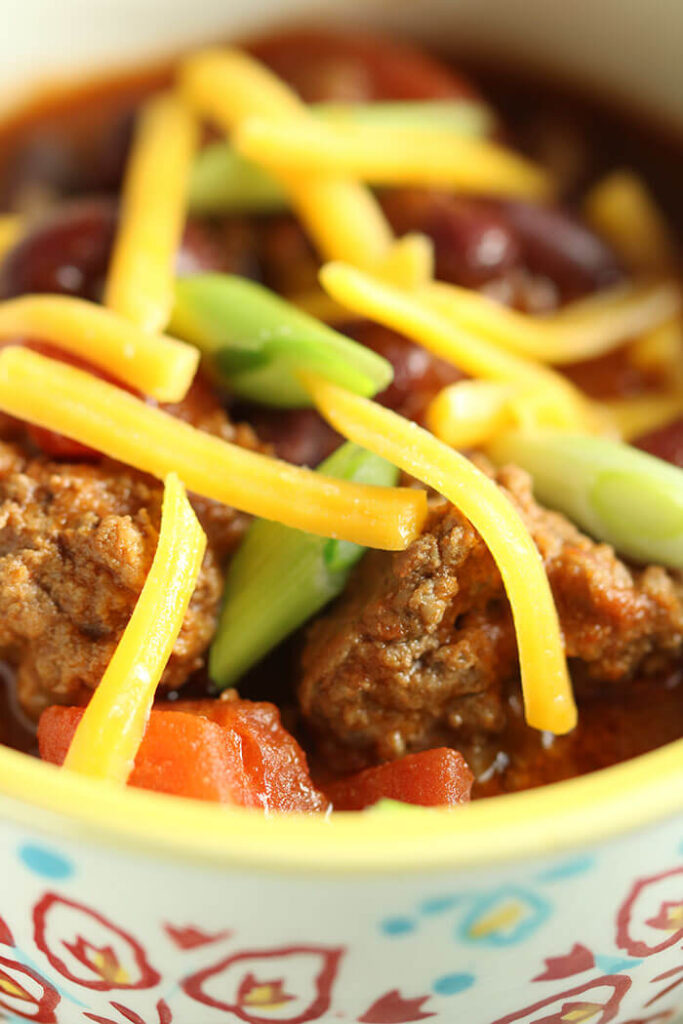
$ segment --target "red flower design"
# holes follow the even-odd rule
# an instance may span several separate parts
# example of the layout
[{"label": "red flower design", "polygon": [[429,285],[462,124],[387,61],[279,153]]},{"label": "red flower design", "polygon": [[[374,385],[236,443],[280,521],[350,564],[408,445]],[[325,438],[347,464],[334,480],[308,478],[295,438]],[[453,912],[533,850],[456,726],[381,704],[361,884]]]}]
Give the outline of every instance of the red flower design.
[{"label": "red flower design", "polygon": [[11,946],[15,946],[13,936],[8,926],[2,917],[0,917],[0,944]]},{"label": "red flower design", "polygon": [[608,975],[549,997],[526,1008],[496,1020],[494,1024],[567,1024],[608,1024],[617,1014],[624,996],[631,986],[631,978],[623,975]]},{"label": "red flower design", "polygon": [[65,978],[83,987],[98,991],[109,991],[119,989],[144,989],[152,987],[160,980],[160,976],[147,961],[143,948],[133,937],[98,913],[78,903],[48,892],[37,904],[33,911],[35,943],[44,952],[52,966]]},{"label": "red flower design", "polygon": [[228,929],[212,934],[194,926],[177,927],[170,924],[165,924],[164,929],[169,937],[180,950],[191,950],[229,938],[232,934]]},{"label": "red flower design", "polygon": [[434,1012],[424,1012],[423,1007],[429,996],[418,997],[413,999],[406,999],[401,996],[398,990],[394,989],[388,992],[377,1000],[359,1020],[360,1024],[410,1024],[434,1016]]},{"label": "red flower design", "polygon": [[[234,1014],[237,1018],[250,1024],[300,1024],[321,1019],[329,1008],[332,991],[343,949],[306,946],[293,946],[274,950],[250,951],[234,954],[186,979],[182,987],[189,997],[208,1006]],[[268,1016],[263,1016],[258,1010],[267,1008]]]},{"label": "red flower design", "polygon": [[553,958],[549,958],[544,961],[546,965],[546,971],[533,978],[534,982],[563,979],[588,970],[595,966],[595,961],[592,953],[588,948],[580,944],[575,944],[570,952],[564,956]]},{"label": "red flower design", "polygon": [[57,991],[35,971],[27,966],[0,956],[0,1008],[6,1010],[15,1016],[42,1024],[55,1024],[56,1018],[54,1011],[61,999]]},{"label": "red flower design", "polygon": [[631,956],[642,958],[658,953],[673,946],[683,940],[683,868],[679,867],[636,881],[617,916],[617,945]]},{"label": "red flower design", "polygon": [[[111,1006],[119,1013],[131,1024],[146,1024],[145,1020],[136,1012],[128,1008],[117,1002],[111,1002]],[[172,1014],[165,1000],[160,1000],[156,1007],[158,1015],[159,1024],[172,1024],[173,1020]],[[84,1016],[97,1024],[119,1024],[110,1018],[106,1018],[102,1016],[86,1012]]]}]

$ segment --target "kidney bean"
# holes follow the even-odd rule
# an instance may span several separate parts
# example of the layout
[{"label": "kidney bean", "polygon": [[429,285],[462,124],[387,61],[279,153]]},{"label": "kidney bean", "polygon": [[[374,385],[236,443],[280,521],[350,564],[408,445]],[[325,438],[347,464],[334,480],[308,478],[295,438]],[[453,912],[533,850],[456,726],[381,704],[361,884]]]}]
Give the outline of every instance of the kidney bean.
[{"label": "kidney bean", "polygon": [[312,409],[281,410],[255,406],[239,408],[238,415],[245,418],[254,429],[260,440],[271,447],[276,456],[290,463],[314,468],[334,451],[344,440]]},{"label": "kidney bean", "polygon": [[295,30],[265,38],[249,47],[255,55],[295,88],[306,102],[420,99],[477,96],[476,90],[468,80],[437,60],[406,44],[357,33],[349,34],[319,30]]},{"label": "kidney bean", "polygon": [[42,219],[15,247],[7,256],[0,272],[0,297],[5,298],[26,293],[58,293],[94,299],[98,297],[106,271],[116,226],[116,204],[111,199],[91,199],[66,203],[57,207]]},{"label": "kidney bean", "polygon": [[464,374],[456,367],[434,356],[422,347],[384,327],[369,322],[355,325],[346,332],[388,360],[394,368],[394,380],[384,392],[377,396],[377,401],[412,420],[420,421],[430,401],[442,388],[463,378]]},{"label": "kidney bean", "polygon": [[644,435],[632,442],[635,446],[647,452],[679,467],[683,468],[683,417],[670,424]]},{"label": "kidney bean", "polygon": [[565,302],[615,283],[621,278],[622,272],[616,257],[609,247],[582,223],[579,218],[558,207],[509,200],[496,203],[509,228],[515,232],[521,251],[524,264],[533,273],[545,275],[557,285]]},{"label": "kidney bean", "polygon": [[389,192],[383,197],[383,206],[393,229],[400,235],[413,231],[421,231],[433,240],[437,275],[440,279],[474,289],[506,272],[521,263],[521,251],[515,232],[500,209],[484,200],[457,197],[447,193],[414,189]]},{"label": "kidney bean", "polygon": [[[117,203],[111,198],[94,198],[61,204],[49,212],[8,254],[0,271],[0,299],[28,293],[66,294],[97,301],[101,296],[117,225]],[[242,271],[244,262],[244,253],[248,251],[247,241],[240,245],[228,241],[218,229],[191,218],[186,226],[177,259],[177,272],[179,276],[212,271]]]},{"label": "kidney bean", "polygon": [[563,372],[583,391],[590,396],[597,399],[615,399],[643,394],[658,384],[657,377],[635,366],[630,359],[627,349],[621,348],[597,358],[567,365],[562,367]]}]

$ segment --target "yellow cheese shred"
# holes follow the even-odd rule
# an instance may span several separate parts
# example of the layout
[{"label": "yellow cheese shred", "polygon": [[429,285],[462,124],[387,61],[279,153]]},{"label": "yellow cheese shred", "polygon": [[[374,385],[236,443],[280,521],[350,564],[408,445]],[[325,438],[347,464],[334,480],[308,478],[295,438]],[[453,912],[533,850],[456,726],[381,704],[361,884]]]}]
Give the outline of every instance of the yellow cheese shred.
[{"label": "yellow cheese shred", "polygon": [[[335,168],[327,175],[310,173],[277,176],[324,259],[341,259],[380,273],[395,270],[393,249],[394,236],[378,202],[369,190],[358,182],[348,179]],[[233,133],[245,118],[252,116],[306,123],[310,121],[318,131],[320,124],[288,86],[257,61],[241,51],[226,48],[199,52],[185,61],[180,69],[179,82],[181,93],[195,110],[229,134]],[[400,286],[405,286],[405,264],[399,260]]]},{"label": "yellow cheese shred", "polygon": [[675,263],[675,248],[668,225],[645,184],[635,173],[623,170],[612,173],[593,187],[584,200],[584,215],[587,221],[613,248],[622,259],[626,266],[635,271],[665,273],[670,272]]},{"label": "yellow cheese shred", "polygon": [[174,268],[185,222],[186,200],[190,172],[198,138],[198,126],[189,109],[173,94],[160,94],[147,102],[142,110],[125,176],[120,223],[115,242],[104,297],[105,304],[146,331],[153,332],[164,330],[168,323],[173,305]]},{"label": "yellow cheese shred", "polygon": [[2,261],[10,249],[18,242],[22,235],[24,230],[24,220],[20,215],[0,215],[0,261]]},{"label": "yellow cheese shred", "polygon": [[593,415],[590,405],[571,383],[547,368],[504,349],[488,339],[466,330],[441,311],[432,308],[421,294],[403,292],[353,267],[340,263],[329,263],[321,269],[320,278],[324,288],[335,301],[353,312],[390,328],[420,344],[439,357],[455,365],[472,377],[517,384],[543,393],[546,404],[554,409],[553,425],[579,431],[593,427]]},{"label": "yellow cheese shred", "polygon": [[282,117],[276,120],[268,116],[250,116],[238,125],[234,138],[235,147],[244,156],[280,174],[295,176],[315,174],[340,175],[383,186],[413,185],[452,188],[462,193],[482,193],[545,199],[551,195],[551,184],[547,173],[527,159],[489,140],[464,136],[447,130],[342,123],[323,124],[318,120],[287,117],[284,111]]},{"label": "yellow cheese shred", "polygon": [[67,296],[49,295],[29,295],[0,302],[0,340],[9,340],[21,337],[38,338],[83,359],[104,370],[117,379],[162,402],[178,402],[184,398],[195,375],[199,360],[199,353],[193,346],[167,336],[153,336],[116,314],[88,301]]},{"label": "yellow cheese shred", "polygon": [[101,680],[90,701],[76,730],[64,763],[66,769],[125,785],[131,772],[143,737],[156,690],[179,633],[198,578],[206,546],[206,537],[187,498],[184,487],[174,473],[166,477],[158,543],[153,562],[131,617]]},{"label": "yellow cheese shred", "polygon": [[162,479],[170,472],[176,472],[188,490],[252,514],[311,533],[352,541],[364,546],[399,550],[405,548],[421,530],[426,514],[425,496],[410,488],[387,488],[339,480],[242,448],[202,431],[85,372],[25,349],[11,346],[0,352],[0,409],[23,420],[50,429],[89,446],[117,460]]},{"label": "yellow cheese shred", "polygon": [[604,410],[610,417],[622,439],[628,441],[664,426],[683,415],[683,392],[646,394],[629,398],[611,400],[603,402]]},{"label": "yellow cheese shred", "polygon": [[419,426],[376,404],[318,378],[308,378],[306,382],[317,407],[331,425],[349,439],[395,464],[447,498],[465,515],[482,536],[499,568],[512,609],[518,646],[526,719],[532,727],[562,735],[575,727],[577,717],[556,609],[541,557],[519,515],[500,489],[468,460]]},{"label": "yellow cheese shred", "polygon": [[428,305],[469,330],[475,331],[511,351],[544,363],[563,364],[601,356],[643,333],[657,327],[671,319],[681,308],[681,292],[673,282],[665,281],[638,285],[617,286],[570,304],[554,314],[543,316],[532,316],[507,308],[477,292],[443,282],[434,282],[426,286],[421,294]]},{"label": "yellow cheese shred", "polygon": [[432,399],[426,411],[425,420],[427,427],[437,438],[452,447],[460,449],[485,447],[500,431],[514,426],[514,419],[510,407],[510,400],[517,390],[514,386],[493,381],[475,380],[464,380],[445,387]]}]

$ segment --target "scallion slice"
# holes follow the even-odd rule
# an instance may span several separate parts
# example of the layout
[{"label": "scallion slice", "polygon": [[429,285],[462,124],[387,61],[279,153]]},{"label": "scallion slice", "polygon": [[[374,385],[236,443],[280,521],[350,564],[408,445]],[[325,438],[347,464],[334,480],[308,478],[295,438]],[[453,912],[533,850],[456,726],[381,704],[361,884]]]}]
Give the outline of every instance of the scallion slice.
[{"label": "scallion slice", "polygon": [[[233,684],[269,651],[342,591],[350,571],[365,551],[363,547],[349,542],[330,540],[263,520],[257,520],[251,526],[228,571],[220,620],[209,658],[209,670],[212,681],[221,689]],[[318,467],[321,473],[344,480],[392,487],[397,481],[398,469],[383,459],[351,443],[345,443]]]},{"label": "scallion slice", "polygon": [[638,562],[658,564],[679,569],[683,569],[683,473],[681,469],[623,443],[600,438],[549,432],[505,432],[488,449],[497,463],[513,462],[521,466],[532,475],[535,495],[545,504],[564,513],[594,537],[610,544],[623,555]]},{"label": "scallion slice", "polygon": [[236,395],[263,404],[293,408],[310,406],[310,398],[299,382],[299,371],[315,372],[361,396],[369,397],[388,386],[394,376],[390,363],[370,350],[311,317],[260,285],[236,276],[209,274],[180,279],[176,285],[175,306],[171,320],[173,333],[200,347],[208,368],[218,383]]},{"label": "scallion slice", "polygon": [[[191,211],[201,214],[235,212],[272,212],[288,207],[287,197],[277,182],[264,170],[236,153],[228,141],[218,141],[205,147],[197,156],[190,181],[189,200]],[[327,122],[432,129],[448,129],[461,136],[486,137],[495,127],[495,119],[491,109],[481,103],[463,100],[434,100],[428,101],[383,102],[350,104],[336,103],[311,105],[312,112]]]}]

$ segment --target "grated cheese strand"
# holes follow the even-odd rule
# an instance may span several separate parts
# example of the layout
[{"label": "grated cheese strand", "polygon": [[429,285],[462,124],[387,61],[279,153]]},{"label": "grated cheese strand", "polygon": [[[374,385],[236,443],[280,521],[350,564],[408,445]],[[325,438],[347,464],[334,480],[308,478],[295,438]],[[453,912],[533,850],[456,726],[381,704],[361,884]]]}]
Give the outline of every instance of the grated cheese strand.
[{"label": "grated cheese strand", "polygon": [[609,175],[593,187],[584,201],[584,215],[587,221],[612,247],[630,269],[646,273],[650,272],[667,273],[675,266],[675,247],[668,225],[644,182],[631,171],[618,171]]},{"label": "grated cheese strand", "polygon": [[198,139],[198,127],[189,109],[173,94],[162,94],[149,100],[142,109],[124,181],[120,224],[114,246],[104,297],[104,304],[147,331],[154,332],[166,329],[172,309],[175,263],[183,232],[190,173]]},{"label": "grated cheese strand", "polygon": [[464,380],[445,387],[431,400],[425,415],[426,426],[439,439],[450,446],[458,449],[477,448],[485,446],[502,430],[510,428],[515,422],[511,411],[510,401],[516,390],[513,386],[491,381]]},{"label": "grated cheese strand", "polygon": [[19,215],[5,214],[7,215],[0,215],[0,261],[2,261],[8,253],[20,239],[25,229],[24,218]]},{"label": "grated cheese strand", "polygon": [[276,121],[270,115],[249,116],[238,125],[234,138],[235,149],[245,157],[276,173],[288,175],[339,174],[381,186],[415,185],[451,188],[463,193],[480,193],[546,199],[551,195],[550,179],[544,170],[525,158],[489,140],[467,137],[448,130],[354,123],[322,124],[318,120],[287,117],[284,112]]},{"label": "grated cheese strand", "polygon": [[[334,168],[328,176],[309,173],[277,176],[324,259],[339,259],[381,272],[385,266],[392,267],[394,236],[379,204],[370,191],[358,182],[347,179]],[[255,116],[313,124],[318,130],[320,123],[290,88],[256,60],[235,49],[226,48],[199,52],[185,61],[180,70],[179,84],[182,94],[199,114],[209,119],[229,135],[235,132],[245,118]],[[406,285],[402,274],[399,285]]]},{"label": "grated cheese strand", "polygon": [[518,513],[500,489],[468,460],[417,425],[378,405],[318,378],[308,378],[306,382],[316,406],[331,425],[349,439],[391,462],[446,497],[466,516],[481,535],[499,568],[512,610],[518,646],[526,719],[532,727],[563,735],[575,727],[577,717],[556,609],[541,557]]},{"label": "grated cheese strand", "polygon": [[486,296],[458,286],[437,282],[427,285],[420,294],[428,306],[448,317],[465,328],[483,335],[510,351],[544,363],[563,364],[604,355],[642,333],[653,329],[668,321],[681,310],[681,291],[673,282],[666,281],[649,284],[617,286],[570,304],[556,313],[545,316],[531,316],[505,307]]},{"label": "grated cheese strand", "polygon": [[120,381],[162,402],[178,402],[184,398],[195,375],[199,361],[199,354],[195,347],[168,336],[148,334],[116,313],[82,299],[56,295],[28,295],[0,302],[0,340],[33,337],[52,344],[101,368]]},{"label": "grated cheese strand", "polygon": [[184,487],[174,473],[166,477],[157,550],[135,608],[101,680],[90,701],[76,730],[64,763],[64,768],[123,785],[127,782],[143,737],[158,685],[179,634],[196,585],[206,547],[206,537],[187,498]]},{"label": "grated cheese strand", "polygon": [[331,263],[322,268],[320,278],[324,288],[336,302],[357,314],[382,324],[410,338],[441,358],[457,366],[470,376],[522,385],[544,394],[546,404],[554,408],[554,424],[577,430],[593,425],[593,416],[589,404],[567,380],[545,367],[502,349],[491,341],[461,327],[439,311],[432,308],[420,294],[407,294],[353,267],[340,263]]},{"label": "grated cheese strand", "polygon": [[421,530],[427,512],[424,494],[409,488],[386,488],[333,479],[224,441],[143,402],[124,391],[75,368],[23,348],[7,347],[0,354],[0,410],[76,440],[117,460],[161,479],[175,471],[189,490],[251,514],[315,534],[358,543],[364,546],[397,550],[405,548]]}]

